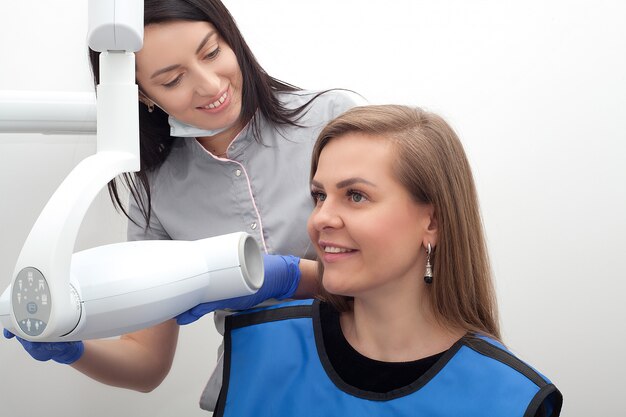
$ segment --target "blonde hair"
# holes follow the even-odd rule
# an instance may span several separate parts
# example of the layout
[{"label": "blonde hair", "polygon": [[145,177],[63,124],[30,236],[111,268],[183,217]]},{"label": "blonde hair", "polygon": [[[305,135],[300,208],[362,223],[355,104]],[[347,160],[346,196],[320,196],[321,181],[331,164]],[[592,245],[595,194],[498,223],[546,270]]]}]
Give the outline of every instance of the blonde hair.
[{"label": "blonde hair", "polygon": [[[393,168],[395,177],[411,194],[417,202],[432,204],[438,228],[437,244],[431,256],[433,267],[433,283],[427,286],[427,293],[436,319],[446,326],[500,338],[496,298],[491,273],[476,190],[470,167],[461,143],[454,131],[440,116],[421,109],[397,105],[379,105],[353,108],[333,120],[322,130],[314,146],[311,169],[311,180],[316,173],[321,152],[329,142],[349,133],[361,133],[393,142],[394,162]],[[341,311],[350,311],[349,297],[328,294],[320,284],[322,298],[332,303]]]}]

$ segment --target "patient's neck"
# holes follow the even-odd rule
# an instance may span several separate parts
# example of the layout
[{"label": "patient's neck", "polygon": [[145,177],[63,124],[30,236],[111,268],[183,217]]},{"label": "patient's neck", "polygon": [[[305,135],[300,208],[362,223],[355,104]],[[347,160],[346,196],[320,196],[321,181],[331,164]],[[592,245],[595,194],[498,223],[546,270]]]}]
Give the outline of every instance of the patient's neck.
[{"label": "patient's neck", "polygon": [[399,292],[370,296],[355,297],[353,311],[341,315],[341,328],[348,342],[360,353],[369,358],[386,362],[402,362],[413,361],[439,353],[450,348],[465,332],[459,329],[449,329],[436,322],[425,294],[409,291]]}]

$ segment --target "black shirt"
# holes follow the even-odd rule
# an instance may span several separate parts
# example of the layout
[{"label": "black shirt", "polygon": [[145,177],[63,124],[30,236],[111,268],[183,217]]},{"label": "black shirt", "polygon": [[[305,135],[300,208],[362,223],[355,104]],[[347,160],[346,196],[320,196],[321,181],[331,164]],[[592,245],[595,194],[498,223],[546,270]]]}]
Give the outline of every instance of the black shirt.
[{"label": "black shirt", "polygon": [[381,393],[385,393],[408,385],[415,381],[427,371],[445,352],[410,362],[385,362],[371,359],[362,355],[350,345],[343,334],[340,326],[339,313],[329,303],[320,303],[320,316],[324,345],[331,364],[339,376],[348,384],[362,390]]}]

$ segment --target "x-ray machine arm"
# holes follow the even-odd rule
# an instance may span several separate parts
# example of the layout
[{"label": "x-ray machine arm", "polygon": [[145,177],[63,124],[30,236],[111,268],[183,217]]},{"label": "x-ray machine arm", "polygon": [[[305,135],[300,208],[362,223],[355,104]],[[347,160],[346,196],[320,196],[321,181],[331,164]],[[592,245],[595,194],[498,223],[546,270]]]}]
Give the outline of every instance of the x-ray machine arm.
[{"label": "x-ray machine arm", "polygon": [[98,247],[73,254],[76,237],[84,215],[99,191],[112,179],[124,172],[137,172],[140,168],[138,114],[138,89],[135,83],[135,52],[141,49],[143,40],[143,0],[89,0],[89,46],[100,53],[100,82],[97,88],[97,153],[80,162],[62,183],[47,203],[28,236],[17,261],[10,285],[0,298],[0,320],[3,326],[21,337],[34,341],[67,341],[114,336],[147,327],[171,318],[202,302],[256,293],[263,281],[263,262],[258,244],[246,233],[237,233],[195,241],[154,241],[128,242]]}]

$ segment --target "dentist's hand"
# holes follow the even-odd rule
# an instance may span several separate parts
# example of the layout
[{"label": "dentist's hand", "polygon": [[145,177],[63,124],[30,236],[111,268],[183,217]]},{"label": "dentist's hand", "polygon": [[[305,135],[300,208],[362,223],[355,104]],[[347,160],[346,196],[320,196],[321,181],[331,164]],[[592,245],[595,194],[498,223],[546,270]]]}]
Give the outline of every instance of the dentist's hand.
[{"label": "dentist's hand", "polygon": [[35,359],[39,361],[44,361],[53,360],[62,364],[71,364],[78,360],[82,355],[84,351],[84,346],[83,342],[57,342],[53,343],[49,342],[34,342],[28,341],[16,336],[8,330],[4,329],[4,337],[8,339],[15,337],[22,345],[25,350]]},{"label": "dentist's hand", "polygon": [[264,255],[264,281],[262,286],[256,293],[251,295],[205,303],[199,305],[176,317],[177,323],[181,325],[192,323],[204,315],[218,309],[226,309],[241,310],[248,309],[270,298],[280,299],[284,299],[292,297],[298,287],[300,281],[301,273],[299,267],[300,258],[292,256],[272,255]]}]

